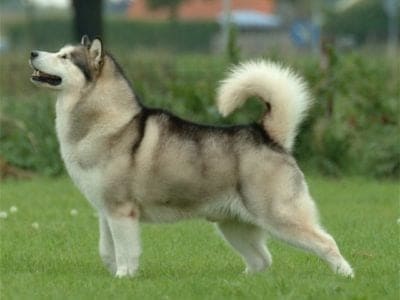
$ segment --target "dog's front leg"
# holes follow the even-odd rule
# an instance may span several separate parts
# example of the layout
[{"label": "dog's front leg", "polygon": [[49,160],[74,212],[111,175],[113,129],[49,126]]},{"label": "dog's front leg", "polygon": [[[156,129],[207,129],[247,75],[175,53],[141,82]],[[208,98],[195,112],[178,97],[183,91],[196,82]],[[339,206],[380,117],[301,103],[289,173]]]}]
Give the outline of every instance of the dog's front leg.
[{"label": "dog's front leg", "polygon": [[113,240],[109,225],[106,216],[100,212],[99,217],[99,229],[100,233],[99,242],[99,250],[100,256],[103,262],[107,268],[112,274],[116,274],[116,260]]},{"label": "dog's front leg", "polygon": [[131,208],[128,211],[125,206],[124,208],[116,213],[111,213],[107,215],[107,221],[113,238],[116,262],[116,277],[120,278],[134,275],[139,265],[139,258],[141,250],[140,244],[139,221],[138,212]]}]

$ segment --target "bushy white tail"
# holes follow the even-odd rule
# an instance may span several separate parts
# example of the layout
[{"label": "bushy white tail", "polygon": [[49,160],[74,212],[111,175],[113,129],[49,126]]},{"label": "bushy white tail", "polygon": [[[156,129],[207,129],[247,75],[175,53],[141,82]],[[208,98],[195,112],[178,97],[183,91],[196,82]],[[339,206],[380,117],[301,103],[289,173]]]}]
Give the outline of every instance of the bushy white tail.
[{"label": "bushy white tail", "polygon": [[227,116],[237,108],[244,104],[247,99],[252,96],[257,96],[270,105],[270,110],[264,116],[262,122],[264,128],[273,139],[287,150],[291,152],[298,128],[311,102],[305,81],[291,70],[275,63],[266,61],[254,61],[244,63],[232,69],[230,73],[226,79],[222,81],[218,90],[217,103],[219,111],[223,116]]}]

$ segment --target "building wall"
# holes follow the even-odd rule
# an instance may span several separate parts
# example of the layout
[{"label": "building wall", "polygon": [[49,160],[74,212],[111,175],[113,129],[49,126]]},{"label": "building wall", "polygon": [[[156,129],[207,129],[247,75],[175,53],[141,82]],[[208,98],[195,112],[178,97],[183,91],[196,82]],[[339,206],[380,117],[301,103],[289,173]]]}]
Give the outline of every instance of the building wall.
[{"label": "building wall", "polygon": [[[222,10],[223,0],[189,0],[182,4],[178,11],[178,18],[184,20],[215,20]],[[168,18],[168,10],[164,9],[159,9],[155,11],[150,10],[147,6],[146,0],[134,0],[128,10],[128,16],[135,19],[142,20],[164,20]],[[275,0],[231,0],[231,10],[256,10],[261,12],[270,14],[274,13],[276,6]]]}]

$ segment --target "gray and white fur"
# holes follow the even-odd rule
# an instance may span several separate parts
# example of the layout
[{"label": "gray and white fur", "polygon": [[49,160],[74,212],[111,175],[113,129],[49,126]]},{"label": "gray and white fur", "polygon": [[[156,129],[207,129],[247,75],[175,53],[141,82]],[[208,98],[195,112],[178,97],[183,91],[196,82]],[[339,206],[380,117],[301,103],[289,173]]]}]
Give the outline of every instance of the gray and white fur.
[{"label": "gray and white fur", "polygon": [[30,63],[34,70],[31,80],[39,86],[49,87],[58,91],[56,107],[56,127],[62,155],[67,171],[78,188],[98,211],[100,227],[100,256],[110,271],[118,277],[133,276],[137,271],[141,252],[139,222],[170,222],[188,218],[204,218],[216,223],[224,238],[244,258],[247,273],[262,271],[271,265],[272,260],[264,239],[266,233],[317,255],[327,262],[335,273],[350,277],[354,277],[352,268],[342,256],[333,238],[320,226],[315,205],[309,193],[304,177],[291,153],[297,130],[310,104],[310,98],[304,80],[289,69],[271,62],[260,61],[244,63],[233,69],[218,89],[217,103],[220,113],[227,115],[246,101],[249,96],[258,96],[268,108],[260,123],[223,127],[194,124],[163,110],[148,108],[140,102],[118,64],[104,49],[100,39],[89,40],[85,35],[80,45],[64,47],[56,53],[32,51]]}]

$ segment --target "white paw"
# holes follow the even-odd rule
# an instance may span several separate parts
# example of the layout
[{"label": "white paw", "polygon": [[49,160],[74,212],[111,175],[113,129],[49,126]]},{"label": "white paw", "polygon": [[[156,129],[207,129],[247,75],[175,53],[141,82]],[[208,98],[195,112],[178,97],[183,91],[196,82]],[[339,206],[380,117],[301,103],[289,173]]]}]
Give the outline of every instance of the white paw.
[{"label": "white paw", "polygon": [[137,266],[130,266],[124,265],[118,267],[115,276],[117,278],[132,277],[135,275],[137,268]]},{"label": "white paw", "polygon": [[248,275],[257,273],[262,272],[267,268],[267,265],[265,264],[262,264],[254,266],[247,265],[246,269],[245,269],[244,273]]},{"label": "white paw", "polygon": [[336,267],[336,273],[343,276],[351,278],[354,278],[354,272],[352,268],[348,262],[344,260]]},{"label": "white paw", "polygon": [[266,269],[266,266],[254,267],[247,266],[244,272],[244,274],[248,275],[257,273],[262,272]]},{"label": "white paw", "polygon": [[269,253],[265,253],[265,256],[256,258],[254,256],[251,262],[247,262],[247,264],[246,268],[244,272],[246,274],[252,274],[262,272],[264,271],[271,266],[272,262],[272,258],[270,254]]}]

